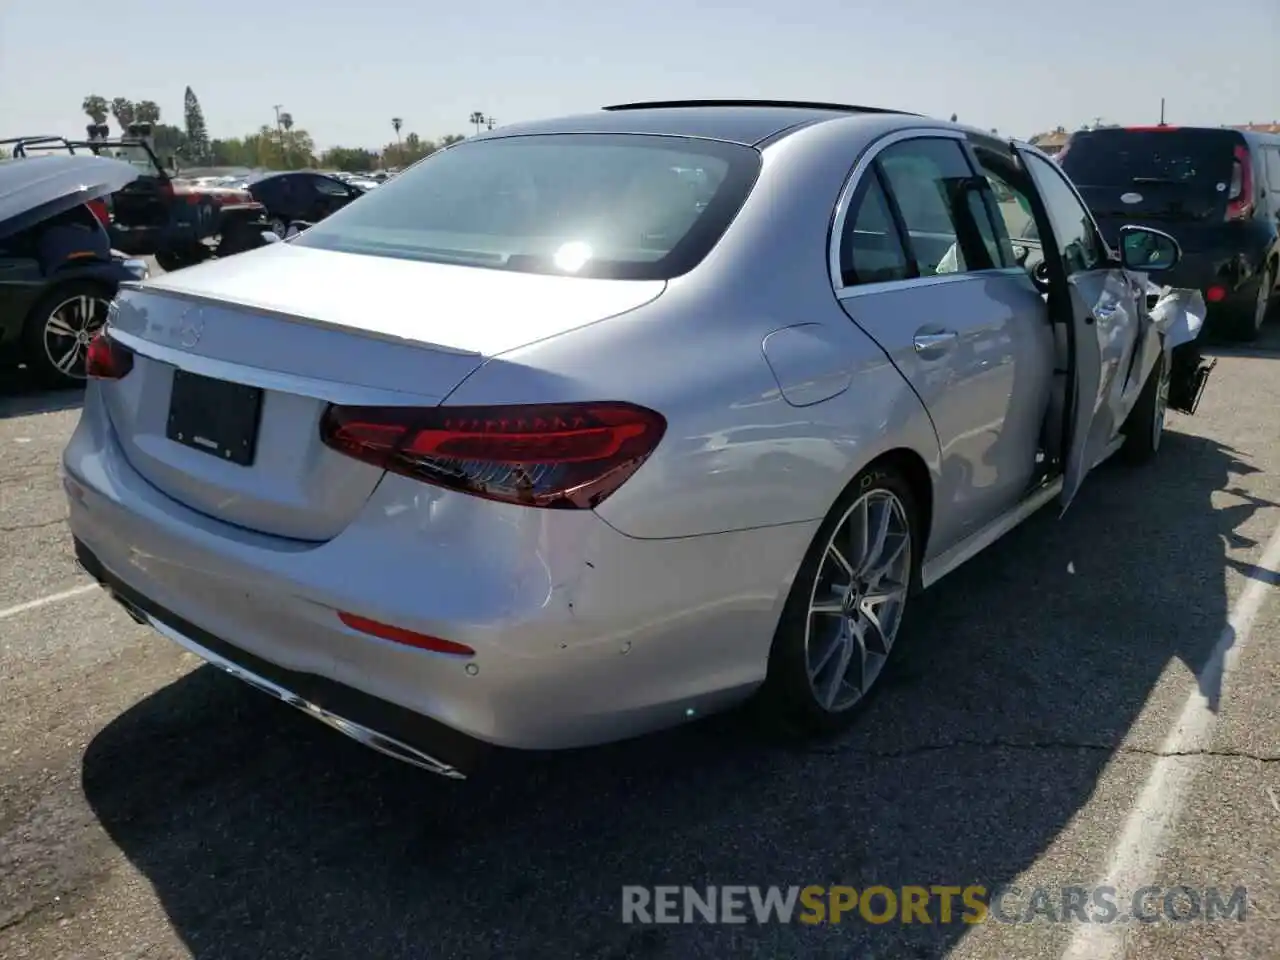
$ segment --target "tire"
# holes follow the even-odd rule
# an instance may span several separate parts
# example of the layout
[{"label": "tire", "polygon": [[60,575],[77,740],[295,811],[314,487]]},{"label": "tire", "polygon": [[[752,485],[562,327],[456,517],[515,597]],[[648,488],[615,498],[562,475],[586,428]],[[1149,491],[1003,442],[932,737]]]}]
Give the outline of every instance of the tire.
[{"label": "tire", "polygon": [[1231,330],[1236,340],[1244,342],[1254,342],[1261,336],[1263,325],[1275,306],[1274,292],[1277,266],[1274,262],[1266,267],[1260,280],[1257,294],[1251,308],[1240,309],[1235,318]]},{"label": "tire", "polygon": [[[896,646],[907,604],[919,585],[919,558],[922,541],[915,498],[911,486],[894,467],[873,465],[858,475],[830,511],[803,559],[780,618],[771,649],[766,680],[756,698],[756,711],[769,733],[818,737],[840,731],[856,718]],[[864,507],[869,508],[873,531],[879,519],[888,516],[889,532],[880,555],[843,556],[859,552],[852,542],[859,541]],[[849,566],[857,573],[880,564],[886,574],[877,582],[861,584],[852,600],[838,585],[849,578]],[[892,593],[894,600],[882,600],[869,612],[870,596]],[[814,611],[826,593],[832,609]],[[884,624],[883,632],[874,626],[877,619]],[[859,660],[865,672],[858,674]]]},{"label": "tire", "polygon": [[106,320],[108,307],[113,296],[112,290],[105,285],[87,280],[73,280],[56,286],[37,302],[28,315],[23,328],[24,356],[34,376],[43,384],[53,387],[68,387],[83,385],[86,379],[84,364],[89,341]]},{"label": "tire", "polygon": [[1163,350],[1124,426],[1125,440],[1119,452],[1119,459],[1131,465],[1142,465],[1152,461],[1160,449],[1168,407],[1171,378],[1171,368],[1167,354]]}]

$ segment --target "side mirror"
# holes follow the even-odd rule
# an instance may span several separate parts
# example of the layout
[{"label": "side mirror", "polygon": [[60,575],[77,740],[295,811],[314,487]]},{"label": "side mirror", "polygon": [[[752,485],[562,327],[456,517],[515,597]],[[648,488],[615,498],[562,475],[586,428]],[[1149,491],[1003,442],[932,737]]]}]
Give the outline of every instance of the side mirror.
[{"label": "side mirror", "polygon": [[1126,224],[1120,231],[1120,256],[1122,266],[1127,269],[1142,272],[1158,272],[1170,269],[1181,260],[1182,252],[1179,244],[1173,236],[1158,230]]}]

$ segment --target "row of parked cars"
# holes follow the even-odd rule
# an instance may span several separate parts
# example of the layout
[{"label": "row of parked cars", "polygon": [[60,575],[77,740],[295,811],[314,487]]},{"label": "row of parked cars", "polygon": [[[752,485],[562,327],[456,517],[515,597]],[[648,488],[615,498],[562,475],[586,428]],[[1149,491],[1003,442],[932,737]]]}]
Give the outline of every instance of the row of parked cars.
[{"label": "row of parked cars", "polygon": [[[443,150],[286,240],[121,287],[106,326],[89,332],[84,412],[62,460],[77,559],[138,622],[366,745],[453,779],[506,750],[565,748],[628,737],[746,702],[779,731],[821,735],[850,722],[909,633],[915,597],[1051,501],[1069,507],[1087,476],[1112,456],[1143,465],[1160,453],[1167,409],[1193,412],[1209,371],[1196,347],[1208,304],[1235,330],[1240,302],[1274,298],[1277,237],[1257,260],[1239,237],[1260,235],[1276,210],[1265,142],[1213,132],[1214,149],[1171,129],[1073,143],[1062,167],[1032,146],[897,110],[781,101],[687,101],[632,104],[486,132]],[[63,192],[62,212],[90,197]],[[1214,203],[1195,206],[1206,182]]]}]

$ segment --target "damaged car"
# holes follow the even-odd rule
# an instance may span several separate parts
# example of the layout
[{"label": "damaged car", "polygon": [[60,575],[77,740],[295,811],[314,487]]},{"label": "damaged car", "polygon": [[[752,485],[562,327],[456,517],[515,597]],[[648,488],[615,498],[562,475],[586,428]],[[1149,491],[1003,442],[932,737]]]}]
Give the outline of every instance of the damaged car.
[{"label": "damaged car", "polygon": [[1137,465],[1159,454],[1168,409],[1203,387],[1204,364],[1174,365],[1173,353],[1199,335],[1203,300],[1153,285],[1180,260],[1178,243],[1158,230],[1125,226],[1113,251],[1062,169],[1034,147],[902,111],[825,103],[702,100],[614,105],[592,113],[507,127],[449,146],[287,241],[126,288],[92,351],[87,403],[62,459],[77,559],[135,619],[228,672],[368,746],[452,779],[503,751],[567,748],[630,737],[749,701],[779,730],[822,734],[850,722],[909,633],[915,597],[1045,506],[1069,507],[1093,469],[1116,454]]},{"label": "damaged car", "polygon": [[90,155],[131,164],[136,176],[126,185],[106,198],[110,216],[108,231],[113,245],[134,257],[153,256],[160,267],[171,272],[215,257],[224,257],[262,246],[271,240],[262,235],[271,230],[262,205],[245,189],[184,180],[176,175],[172,162],[166,166],[156,154],[145,125],[138,125],[137,135],[117,138],[101,136],[86,140],[70,140],[58,136],[22,137],[0,142],[11,146],[15,158],[31,158],[34,151],[61,152],[74,156]]},{"label": "damaged car", "polygon": [[108,307],[122,281],[145,279],[149,271],[145,263],[113,251],[103,220],[101,198],[129,184],[138,174],[129,164],[91,157],[62,156],[0,161],[0,352],[26,364],[39,381],[55,387],[83,383],[88,346],[107,318]]}]

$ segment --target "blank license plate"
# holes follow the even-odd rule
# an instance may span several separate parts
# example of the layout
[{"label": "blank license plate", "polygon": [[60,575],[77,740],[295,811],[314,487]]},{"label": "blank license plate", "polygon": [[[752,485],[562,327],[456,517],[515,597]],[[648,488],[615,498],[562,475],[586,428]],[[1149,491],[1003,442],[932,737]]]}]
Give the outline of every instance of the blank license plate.
[{"label": "blank license plate", "polygon": [[175,370],[173,380],[166,434],[170,440],[234,463],[249,467],[254,461],[263,395],[262,389]]}]

